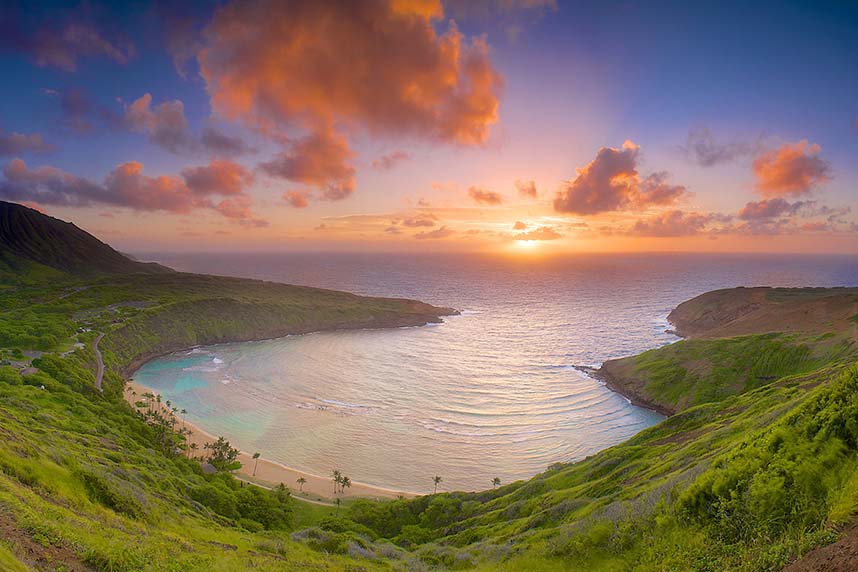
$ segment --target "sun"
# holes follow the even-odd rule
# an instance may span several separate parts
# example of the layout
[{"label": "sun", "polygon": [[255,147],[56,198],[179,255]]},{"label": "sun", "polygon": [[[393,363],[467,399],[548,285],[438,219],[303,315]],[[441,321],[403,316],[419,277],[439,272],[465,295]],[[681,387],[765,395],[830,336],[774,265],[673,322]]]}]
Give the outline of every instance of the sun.
[{"label": "sun", "polygon": [[513,246],[517,251],[526,252],[530,252],[536,250],[539,244],[539,241],[533,240],[516,240],[513,242]]}]

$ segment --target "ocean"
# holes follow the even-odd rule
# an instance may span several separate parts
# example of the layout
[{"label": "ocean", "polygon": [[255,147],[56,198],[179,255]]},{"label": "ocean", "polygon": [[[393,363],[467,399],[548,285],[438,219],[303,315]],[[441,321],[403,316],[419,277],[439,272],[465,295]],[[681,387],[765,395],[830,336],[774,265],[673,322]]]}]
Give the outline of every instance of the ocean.
[{"label": "ocean", "polygon": [[683,300],[713,289],[740,286],[858,286],[858,258],[849,256],[643,254],[639,255],[580,255],[547,258],[477,255],[310,253],[304,254],[148,254],[139,256],[184,271],[248,277],[349,291],[360,294],[413,298],[462,311],[442,324],[415,328],[316,333],[273,340],[202,347],[160,358],[145,364],[133,378],[188,411],[187,419],[215,435],[225,435],[236,446],[297,469],[323,476],[338,468],[354,481],[405,491],[432,492],[432,476],[442,476],[441,490],[488,489],[496,476],[504,483],[533,476],[553,463],[575,461],[618,443],[663,419],[659,414],[636,406],[576,369],[677,341],[665,317]]}]

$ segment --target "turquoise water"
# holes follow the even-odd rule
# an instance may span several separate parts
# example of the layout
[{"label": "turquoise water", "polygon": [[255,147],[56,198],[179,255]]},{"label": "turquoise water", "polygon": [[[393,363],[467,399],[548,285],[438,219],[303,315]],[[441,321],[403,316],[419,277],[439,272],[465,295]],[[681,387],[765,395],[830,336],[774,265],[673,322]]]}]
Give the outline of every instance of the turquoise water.
[{"label": "turquoise water", "polygon": [[495,475],[505,482],[532,476],[554,462],[577,460],[624,440],[661,419],[659,415],[636,406],[575,369],[673,341],[665,317],[678,302],[713,288],[737,285],[844,285],[858,283],[856,258],[593,257],[532,261],[471,257],[414,257],[318,255],[223,256],[155,257],[176,268],[201,272],[227,273],[349,290],[367,294],[407,296],[462,309],[464,314],[439,325],[416,328],[319,333],[274,340],[198,348],[151,361],[134,378],[190,412],[187,418],[212,433],[226,435],[235,445],[295,468],[324,476],[339,468],[356,481],[416,492],[432,491],[431,476],[442,475],[445,489],[486,489]]}]

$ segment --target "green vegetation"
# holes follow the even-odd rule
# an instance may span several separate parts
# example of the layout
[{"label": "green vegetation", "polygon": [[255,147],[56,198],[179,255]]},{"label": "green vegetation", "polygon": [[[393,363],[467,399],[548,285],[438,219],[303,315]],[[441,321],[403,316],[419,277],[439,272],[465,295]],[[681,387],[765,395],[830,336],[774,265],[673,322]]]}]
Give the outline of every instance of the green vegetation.
[{"label": "green vegetation", "polygon": [[[7,364],[0,367],[0,570],[149,571],[325,570],[350,572],[384,570],[774,571],[812,548],[833,542],[858,514],[858,368],[855,363],[854,307],[837,308],[838,299],[819,291],[777,291],[772,299],[788,313],[809,299],[830,306],[835,319],[779,332],[736,325],[722,315],[711,321],[704,303],[689,305],[702,332],[710,321],[722,330],[743,329],[742,335],[688,340],[616,362],[624,383],[640,379],[635,391],[679,412],[626,442],[574,464],[556,464],[527,481],[505,484],[491,479],[492,488],[478,493],[437,493],[440,475],[433,478],[437,495],[381,502],[338,498],[351,481],[338,470],[331,476],[336,507],[298,502],[282,484],[270,490],[233,479],[236,452],[224,438],[209,445],[203,453],[214,470],[209,475],[186,447],[179,409],[145,395],[136,411],[124,401],[122,373],[150,355],[199,343],[264,336],[319,328],[418,323],[441,311],[416,302],[361,298],[347,294],[250,281],[162,272],[142,274],[66,273],[56,261],[62,252],[52,252],[54,268],[0,248],[0,351]],[[759,292],[751,305],[720,292],[716,304],[736,316],[759,310]],[[91,345],[100,331],[106,366],[103,393],[94,387],[96,356]]]},{"label": "green vegetation", "polygon": [[679,411],[695,405],[716,401],[763,386],[788,375],[812,372],[828,364],[843,362],[854,358],[856,348],[851,338],[833,334],[820,336],[812,335],[770,333],[721,339],[694,339],[684,340],[634,356],[607,363],[602,372],[618,385],[643,401],[669,411]]}]

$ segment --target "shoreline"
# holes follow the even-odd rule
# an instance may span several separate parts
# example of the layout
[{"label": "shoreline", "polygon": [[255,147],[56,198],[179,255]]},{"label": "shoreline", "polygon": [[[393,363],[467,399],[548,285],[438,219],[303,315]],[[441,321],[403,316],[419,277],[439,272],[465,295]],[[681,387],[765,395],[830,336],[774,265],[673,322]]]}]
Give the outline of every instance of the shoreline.
[{"label": "shoreline", "polygon": [[[241,481],[270,487],[283,483],[295,498],[321,504],[333,503],[337,499],[350,499],[363,498],[375,500],[392,500],[400,497],[411,498],[430,494],[396,490],[352,480],[352,486],[341,493],[334,493],[331,478],[296,469],[261,456],[257,464],[250,452],[239,450],[238,459],[243,466],[232,473]],[[441,318],[462,315],[459,311],[447,308],[451,313],[438,316],[439,321],[426,321],[421,324],[406,324],[395,326],[375,326],[356,328],[345,327],[290,333],[278,336],[248,339],[232,339],[200,344],[139,357],[122,369],[121,373],[125,381],[124,400],[137,412],[135,403],[144,392],[158,393],[154,390],[135,381],[132,376],[145,364],[157,358],[201,347],[238,343],[269,341],[330,331],[348,331],[411,328],[443,323]],[[598,368],[583,366],[573,366],[577,369],[626,399],[633,405],[647,409],[669,418],[676,412],[652,403],[633,394],[604,371],[604,363]],[[187,442],[198,446],[193,458],[202,458],[205,443],[217,441],[217,437],[197,424],[187,421],[180,421],[181,426],[193,431]],[[295,480],[302,477],[306,479],[301,492]],[[136,392],[136,396],[127,391],[128,387]],[[683,339],[674,329],[672,333]],[[668,323],[675,327],[668,317]],[[254,464],[257,470],[254,476]]]},{"label": "shoreline", "polygon": [[[242,464],[241,468],[232,473],[249,482],[257,482],[272,486],[283,483],[296,498],[314,501],[331,502],[338,498],[344,499],[365,498],[376,500],[390,500],[400,497],[413,498],[422,494],[413,492],[396,490],[355,481],[342,493],[333,494],[333,486],[330,478],[299,470],[263,457],[259,457],[256,475],[252,475],[255,462],[250,452],[240,450],[238,459]],[[199,447],[194,453],[194,458],[200,458],[204,453],[203,446],[207,443],[216,441],[217,437],[207,431],[197,424],[180,420],[176,427],[184,427],[192,431],[187,443],[195,443]],[[143,393],[149,392],[157,394],[157,392],[129,378],[126,382],[126,389],[123,396],[125,400],[133,409],[137,410],[135,404]],[[302,477],[307,481],[303,486],[303,492],[299,491],[299,487],[295,480]],[[136,395],[126,391],[130,386]],[[161,407],[166,411],[166,407],[162,402]]]},{"label": "shoreline", "polygon": [[[675,415],[677,411],[652,402],[636,393],[609,373],[605,366],[610,362],[628,358],[638,354],[604,361],[599,367],[581,366],[573,366],[579,371],[604,384],[607,388],[628,400],[631,405],[644,408],[669,418]],[[672,311],[665,318],[671,329],[666,331],[680,339],[671,342],[672,343],[688,338],[680,333],[680,327],[671,320]]]},{"label": "shoreline", "polygon": [[325,332],[346,331],[365,331],[423,327],[431,324],[436,325],[444,323],[443,318],[452,317],[461,315],[460,311],[452,308],[442,308],[437,308],[449,313],[440,313],[432,319],[423,316],[421,321],[399,323],[401,324],[360,326],[341,325],[327,328],[315,328],[309,327],[305,330],[299,328],[295,331],[272,335],[265,335],[256,337],[238,336],[232,337],[228,336],[223,339],[208,341],[203,341],[192,345],[153,351],[138,355],[127,364],[119,368],[120,375],[127,380],[131,380],[136,372],[144,365],[150,361],[176,353],[182,352],[205,346],[212,346],[228,344],[270,341],[278,340],[294,336],[301,336]]}]

